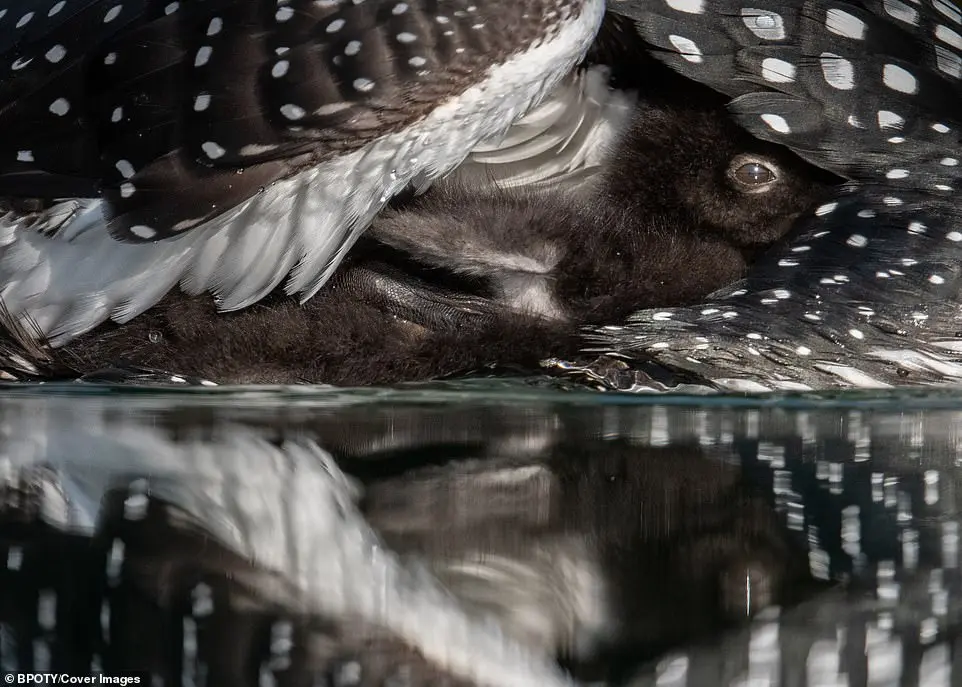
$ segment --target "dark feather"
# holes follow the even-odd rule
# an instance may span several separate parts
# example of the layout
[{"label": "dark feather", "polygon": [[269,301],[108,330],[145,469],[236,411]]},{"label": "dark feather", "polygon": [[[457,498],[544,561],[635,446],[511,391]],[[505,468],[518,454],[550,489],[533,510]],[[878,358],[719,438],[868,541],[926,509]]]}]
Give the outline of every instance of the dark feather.
[{"label": "dark feather", "polygon": [[120,241],[156,240],[185,231],[238,205],[267,185],[305,168],[357,150],[378,138],[402,130],[475,83],[479,75],[550,35],[560,15],[580,11],[573,0],[520,0],[508,3],[491,0],[330,2],[286,2],[207,0],[201,3],[146,0],[118,3],[101,0],[53,5],[8,7],[0,22],[0,61],[9,74],[0,84],[0,127],[6,133],[0,147],[0,195],[25,195],[42,198],[104,195],[109,229]]},{"label": "dark feather", "polygon": [[76,372],[61,364],[60,357],[49,345],[41,330],[30,317],[13,317],[0,298],[0,329],[4,333],[0,340],[0,373],[11,379],[39,380],[76,377]]},{"label": "dark feather", "polygon": [[[701,14],[634,5],[643,34],[666,49],[676,28],[707,50],[703,62],[692,52],[663,56],[671,65],[721,91],[740,95],[731,105],[737,121],[762,138],[786,144],[817,165],[840,173],[856,181],[837,197],[829,198],[792,233],[789,244],[756,265],[746,281],[717,294],[717,299],[688,309],[638,313],[629,325],[594,329],[591,338],[602,349],[655,360],[693,371],[725,387],[755,389],[937,383],[962,379],[955,338],[960,328],[957,313],[962,212],[956,200],[962,167],[962,14],[956,4],[940,0],[922,3],[791,1],[756,4],[766,19],[753,10],[745,17],[730,3],[701,3]],[[775,71],[763,72],[763,59],[781,59]],[[784,36],[770,38],[777,27]]]},{"label": "dark feather", "polygon": [[[962,103],[962,26],[959,10],[943,0],[913,8],[903,3],[798,1],[777,0],[752,4],[752,10],[730,1],[710,2],[701,13],[674,11],[665,6],[636,13],[642,35],[661,50],[654,53],[685,75],[736,98],[732,106],[738,120],[754,135],[790,146],[815,164],[850,178],[883,177],[893,169],[907,168],[909,175],[888,178],[894,187],[937,189],[937,184],[956,188],[961,167],[940,165],[948,150],[959,148]],[[946,133],[932,128],[939,124],[954,129]]]}]

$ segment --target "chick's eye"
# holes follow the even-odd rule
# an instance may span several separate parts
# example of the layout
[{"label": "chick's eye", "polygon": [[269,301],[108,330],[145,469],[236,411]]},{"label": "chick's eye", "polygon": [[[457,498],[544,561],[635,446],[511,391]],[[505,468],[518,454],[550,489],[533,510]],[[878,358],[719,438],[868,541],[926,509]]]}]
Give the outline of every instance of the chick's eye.
[{"label": "chick's eye", "polygon": [[769,167],[757,162],[751,162],[742,164],[734,169],[732,175],[735,180],[747,186],[759,186],[773,182],[776,178],[775,174]]}]

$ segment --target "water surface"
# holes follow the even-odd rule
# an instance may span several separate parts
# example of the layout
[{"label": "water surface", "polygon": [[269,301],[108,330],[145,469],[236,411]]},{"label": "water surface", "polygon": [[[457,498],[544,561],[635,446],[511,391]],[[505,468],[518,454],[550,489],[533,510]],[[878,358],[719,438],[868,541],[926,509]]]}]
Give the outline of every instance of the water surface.
[{"label": "water surface", "polygon": [[[158,684],[435,684],[548,685],[592,681],[646,685],[962,685],[962,660],[955,652],[960,620],[959,556],[962,396],[957,390],[909,390],[781,396],[650,396],[598,393],[543,380],[477,380],[351,391],[317,388],[147,390],[45,385],[4,387],[0,404],[0,669],[151,670]],[[553,657],[556,644],[569,648],[560,668]]]}]

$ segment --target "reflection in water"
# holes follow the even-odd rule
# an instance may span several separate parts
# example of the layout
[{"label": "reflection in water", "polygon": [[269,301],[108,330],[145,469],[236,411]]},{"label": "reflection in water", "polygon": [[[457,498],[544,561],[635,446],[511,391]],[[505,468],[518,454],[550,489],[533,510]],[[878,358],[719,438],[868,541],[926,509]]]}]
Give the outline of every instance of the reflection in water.
[{"label": "reflection in water", "polygon": [[962,659],[951,660],[959,626],[959,467],[962,412],[951,410],[850,410],[838,407],[662,406],[602,397],[606,404],[560,403],[557,392],[495,403],[440,393],[407,403],[373,396],[302,396],[300,403],[275,404],[266,396],[18,396],[0,404],[0,670],[150,669],[166,685],[556,685],[592,682],[639,685],[948,685],[962,682]]},{"label": "reflection in water", "polygon": [[618,653],[653,656],[663,649],[706,635],[793,595],[808,573],[807,558],[792,548],[767,500],[744,483],[736,466],[705,458],[699,448],[637,447],[622,439],[607,441],[588,438],[551,447],[540,461],[520,461],[511,457],[464,461],[410,472],[367,485],[366,515],[390,547],[426,561],[444,585],[471,608],[496,615],[509,633],[530,645],[580,661]]}]

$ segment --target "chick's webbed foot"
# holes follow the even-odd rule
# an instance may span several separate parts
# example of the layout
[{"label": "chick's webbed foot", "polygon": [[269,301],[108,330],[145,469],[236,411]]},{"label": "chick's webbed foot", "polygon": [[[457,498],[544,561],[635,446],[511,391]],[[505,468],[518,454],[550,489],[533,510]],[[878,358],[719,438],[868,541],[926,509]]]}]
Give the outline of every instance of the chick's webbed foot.
[{"label": "chick's webbed foot", "polygon": [[437,281],[432,282],[415,274],[412,267],[377,261],[359,261],[346,265],[332,286],[344,297],[360,300],[392,317],[407,321],[432,332],[452,332],[471,325],[482,325],[495,319],[501,309],[494,301],[480,294],[447,286]]}]

